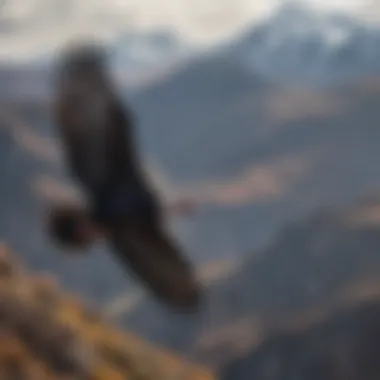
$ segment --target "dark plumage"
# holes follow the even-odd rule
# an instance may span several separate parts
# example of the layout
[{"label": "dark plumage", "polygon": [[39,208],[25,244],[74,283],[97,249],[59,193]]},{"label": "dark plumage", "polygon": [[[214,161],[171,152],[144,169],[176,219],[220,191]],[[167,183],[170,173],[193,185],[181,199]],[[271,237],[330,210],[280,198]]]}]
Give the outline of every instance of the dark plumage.
[{"label": "dark plumage", "polygon": [[65,207],[56,209],[50,220],[50,230],[57,240],[72,246],[81,246],[87,238],[81,238],[82,228],[86,221],[106,236],[122,264],[129,268],[155,295],[171,306],[178,308],[195,308],[200,300],[200,291],[191,265],[162,228],[162,210],[155,191],[148,185],[141,170],[133,136],[134,120],[130,110],[122,105],[113,89],[112,83],[107,71],[106,54],[100,47],[85,45],[66,51],[62,58],[57,78],[57,96],[54,116],[63,144],[67,162],[73,176],[78,180],[88,200],[88,211]]}]

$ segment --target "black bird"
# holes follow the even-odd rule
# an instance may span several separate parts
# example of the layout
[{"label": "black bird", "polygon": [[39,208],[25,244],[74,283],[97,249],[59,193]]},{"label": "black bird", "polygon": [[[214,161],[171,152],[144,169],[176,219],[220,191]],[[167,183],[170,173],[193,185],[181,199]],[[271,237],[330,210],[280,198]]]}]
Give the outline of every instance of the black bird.
[{"label": "black bird", "polygon": [[105,237],[122,263],[127,267],[160,299],[173,308],[184,310],[196,310],[201,300],[201,291],[191,263],[187,260],[163,227],[163,210],[156,193],[146,180],[138,156],[133,134],[135,123],[131,110],[122,105],[114,88],[108,68],[108,54],[102,47],[94,44],[80,44],[65,51],[60,61],[60,66],[57,72],[57,85],[55,105],[53,113],[55,123],[58,128],[68,166],[83,190],[88,206],[83,208],[67,205],[56,205],[51,212],[49,224],[50,233],[56,241],[69,248],[86,249],[98,235]]}]

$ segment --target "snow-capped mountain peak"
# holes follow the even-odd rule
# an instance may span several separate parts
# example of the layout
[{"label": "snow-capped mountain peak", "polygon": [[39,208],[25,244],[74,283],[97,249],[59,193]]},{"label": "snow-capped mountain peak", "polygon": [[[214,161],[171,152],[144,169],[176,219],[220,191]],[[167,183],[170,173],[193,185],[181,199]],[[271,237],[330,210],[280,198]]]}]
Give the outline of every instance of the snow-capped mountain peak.
[{"label": "snow-capped mountain peak", "polygon": [[309,81],[324,82],[338,81],[348,77],[352,78],[362,74],[371,74],[380,70],[380,29],[376,26],[344,14],[320,12],[313,8],[294,3],[287,3],[268,19],[246,31],[234,42],[232,50],[247,69],[258,71],[266,75],[292,80],[296,79]]}]

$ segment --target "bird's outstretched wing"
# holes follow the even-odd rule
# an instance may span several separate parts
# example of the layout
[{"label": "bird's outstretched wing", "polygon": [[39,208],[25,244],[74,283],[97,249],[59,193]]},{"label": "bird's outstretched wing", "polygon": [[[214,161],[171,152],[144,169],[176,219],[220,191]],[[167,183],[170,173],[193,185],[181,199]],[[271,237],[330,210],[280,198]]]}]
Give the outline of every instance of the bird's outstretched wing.
[{"label": "bird's outstretched wing", "polygon": [[202,293],[191,265],[160,228],[145,225],[141,224],[125,225],[122,227],[116,228],[110,233],[109,240],[118,257],[128,269],[144,283],[155,296],[174,309],[182,311],[196,311],[200,304]]}]

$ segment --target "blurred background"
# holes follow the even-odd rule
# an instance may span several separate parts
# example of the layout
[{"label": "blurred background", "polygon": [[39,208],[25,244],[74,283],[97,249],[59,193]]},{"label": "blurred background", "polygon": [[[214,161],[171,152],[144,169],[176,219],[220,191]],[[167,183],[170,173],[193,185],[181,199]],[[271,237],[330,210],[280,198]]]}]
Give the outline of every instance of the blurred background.
[{"label": "blurred background", "polygon": [[[195,360],[219,371],[221,379],[374,379],[380,375],[379,353],[380,313],[380,0],[313,0],[305,1],[257,0],[0,0],[0,239],[11,245],[32,268],[55,273],[68,288],[113,317],[117,323],[147,339],[184,355],[191,351]],[[169,225],[197,266],[208,295],[208,309],[193,317],[173,315],[164,309],[121,269],[105,247],[99,246],[81,258],[62,255],[46,237],[43,220],[47,201],[56,194],[68,194],[71,183],[62,160],[48,105],[52,94],[51,80],[56,54],[65,42],[79,36],[93,36],[105,42],[110,48],[112,66],[117,84],[137,116],[136,132],[147,169],[165,199],[191,195],[201,203],[198,212],[189,220],[171,220]]]}]

